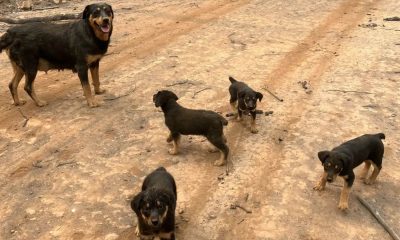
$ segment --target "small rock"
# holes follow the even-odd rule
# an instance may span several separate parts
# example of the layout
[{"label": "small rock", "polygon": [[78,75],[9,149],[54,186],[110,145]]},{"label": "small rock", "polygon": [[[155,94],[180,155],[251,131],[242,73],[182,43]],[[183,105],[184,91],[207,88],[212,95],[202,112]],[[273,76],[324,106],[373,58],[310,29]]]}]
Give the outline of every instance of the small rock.
[{"label": "small rock", "polygon": [[119,235],[115,233],[111,233],[111,234],[106,235],[104,239],[107,240],[114,240],[120,237],[119,236]]},{"label": "small rock", "polygon": [[35,214],[36,211],[35,210],[31,208],[27,208],[26,210],[26,214],[27,213],[31,215]]}]

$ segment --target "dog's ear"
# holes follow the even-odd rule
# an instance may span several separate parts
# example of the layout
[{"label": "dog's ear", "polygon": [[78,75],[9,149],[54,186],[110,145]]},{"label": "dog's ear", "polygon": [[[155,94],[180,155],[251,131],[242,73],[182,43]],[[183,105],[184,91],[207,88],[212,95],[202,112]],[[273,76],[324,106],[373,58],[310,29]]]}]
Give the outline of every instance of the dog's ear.
[{"label": "dog's ear", "polygon": [[262,98],[263,98],[263,94],[259,92],[256,92],[256,96],[259,101],[261,102]]},{"label": "dog's ear", "polygon": [[106,4],[109,8],[111,12],[112,16],[113,19],[114,17],[114,13],[111,5],[107,4]]},{"label": "dog's ear", "polygon": [[318,157],[320,160],[322,164],[323,164],[328,157],[329,157],[330,153],[329,151],[322,151],[318,152]]},{"label": "dog's ear", "polygon": [[132,200],[131,203],[131,207],[134,212],[138,214],[140,213],[140,206],[141,202],[143,199],[143,192],[141,192],[135,196]]},{"label": "dog's ear", "polygon": [[241,91],[239,92],[238,93],[238,98],[243,99],[245,97],[246,93],[245,91]]},{"label": "dog's ear", "polygon": [[173,99],[176,101],[179,99],[177,95],[174,93],[172,93]]},{"label": "dog's ear", "polygon": [[87,5],[84,10],[82,14],[82,19],[88,19],[90,15],[90,9],[92,5]]}]

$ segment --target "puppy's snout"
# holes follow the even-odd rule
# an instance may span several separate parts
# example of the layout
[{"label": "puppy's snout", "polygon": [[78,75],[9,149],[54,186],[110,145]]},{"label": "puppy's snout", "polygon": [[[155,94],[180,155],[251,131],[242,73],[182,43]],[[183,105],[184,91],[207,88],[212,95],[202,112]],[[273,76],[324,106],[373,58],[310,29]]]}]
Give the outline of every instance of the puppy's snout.
[{"label": "puppy's snout", "polygon": [[333,182],[333,178],[332,177],[328,177],[327,180],[329,183]]},{"label": "puppy's snout", "polygon": [[108,18],[104,18],[103,20],[103,24],[109,24],[110,23],[110,19]]},{"label": "puppy's snout", "polygon": [[155,226],[157,226],[159,223],[158,219],[151,219],[152,224]]}]

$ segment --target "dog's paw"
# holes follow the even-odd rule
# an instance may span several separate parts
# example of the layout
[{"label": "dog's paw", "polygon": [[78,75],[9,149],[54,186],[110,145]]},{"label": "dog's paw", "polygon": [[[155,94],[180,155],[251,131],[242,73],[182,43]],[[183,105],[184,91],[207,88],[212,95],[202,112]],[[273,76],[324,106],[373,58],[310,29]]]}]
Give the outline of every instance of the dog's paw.
[{"label": "dog's paw", "polygon": [[100,95],[106,93],[106,90],[104,89],[97,89],[96,91],[95,89],[95,94],[98,95]]},{"label": "dog's paw", "polygon": [[45,101],[37,101],[36,104],[37,106],[42,107],[47,105],[49,104]]},{"label": "dog's paw", "polygon": [[374,181],[368,178],[365,178],[364,183],[368,185],[370,185],[374,183]]},{"label": "dog's paw", "polygon": [[317,191],[321,191],[325,189],[325,187],[321,184],[319,183],[312,188]]},{"label": "dog's paw", "polygon": [[177,155],[178,153],[178,151],[174,148],[172,148],[168,150],[169,154],[173,155]]},{"label": "dog's paw", "polygon": [[215,166],[221,166],[225,165],[225,160],[223,159],[218,159],[220,160],[216,160],[214,163]]},{"label": "dog's paw", "polygon": [[90,101],[92,102],[88,102],[88,106],[92,108],[95,108],[101,106],[95,101]]},{"label": "dog's paw", "polygon": [[339,209],[343,211],[348,209],[348,203],[346,202],[340,202],[338,206]]},{"label": "dog's paw", "polygon": [[19,100],[19,101],[12,103],[16,106],[20,106],[24,105],[27,101],[22,99]]},{"label": "dog's paw", "polygon": [[254,127],[251,128],[251,133],[255,134],[258,133],[258,129]]},{"label": "dog's paw", "polygon": [[172,136],[169,136],[166,140],[167,143],[169,143],[173,141],[173,140]]}]

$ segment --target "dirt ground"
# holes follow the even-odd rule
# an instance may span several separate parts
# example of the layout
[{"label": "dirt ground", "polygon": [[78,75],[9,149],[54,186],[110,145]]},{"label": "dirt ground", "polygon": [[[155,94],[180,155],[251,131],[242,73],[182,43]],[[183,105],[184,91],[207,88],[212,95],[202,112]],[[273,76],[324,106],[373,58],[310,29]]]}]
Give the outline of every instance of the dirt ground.
[{"label": "dirt ground", "polygon": [[[400,136],[399,132],[400,86],[400,22],[385,22],[383,18],[397,16],[400,5],[399,0],[289,0],[138,0],[134,1],[110,0],[116,15],[111,47],[99,66],[101,83],[108,93],[96,97],[102,106],[92,109],[87,107],[77,75],[69,71],[40,73],[35,84],[39,97],[50,103],[43,108],[36,107],[20,85],[20,95],[29,101],[22,107],[12,106],[8,85],[12,75],[12,70],[5,53],[0,56],[0,239],[134,239],[136,219],[129,205],[130,200],[139,190],[145,176],[160,165],[165,166],[174,176],[178,186],[177,239],[200,240],[221,239],[392,239],[357,199],[356,195],[361,196],[372,205],[395,231],[400,232]],[[201,137],[183,137],[180,156],[168,155],[167,130],[164,125],[162,112],[152,104],[152,95],[159,89],[171,89],[180,97],[179,102],[186,107],[209,109],[225,114],[229,112],[228,75],[244,81],[265,95],[258,109],[273,111],[272,115],[258,117],[259,134],[250,133],[248,124],[231,121],[225,130],[231,152],[228,168],[212,166],[219,153],[209,153],[210,145]],[[362,133],[386,133],[383,168],[375,185],[365,185],[357,176],[350,196],[350,209],[344,213],[337,209],[342,181],[328,185],[325,191],[317,192],[312,189],[323,170],[317,156],[318,151],[327,150]],[[66,2],[57,8],[40,11],[11,13],[9,17],[43,16],[58,13],[76,13],[83,10],[85,2]],[[231,204],[238,204],[252,213],[230,208]],[[281,102],[272,97],[265,88],[282,98]],[[0,23],[1,34],[9,25]],[[298,83],[306,81],[306,90]]]}]

